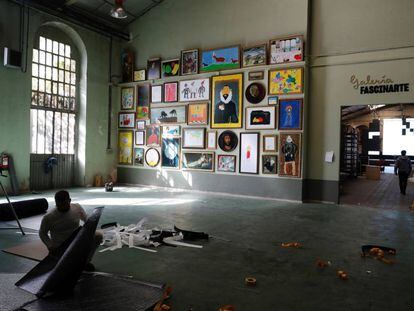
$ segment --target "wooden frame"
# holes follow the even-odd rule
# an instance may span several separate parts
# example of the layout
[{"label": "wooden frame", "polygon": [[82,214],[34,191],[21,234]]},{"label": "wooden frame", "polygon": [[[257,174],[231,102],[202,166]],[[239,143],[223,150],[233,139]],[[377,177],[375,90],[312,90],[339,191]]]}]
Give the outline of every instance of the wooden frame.
[{"label": "wooden frame", "polygon": [[288,99],[279,99],[279,131],[288,130],[288,131],[295,130],[302,130],[303,114],[303,99],[299,98],[294,99],[293,97]]},{"label": "wooden frame", "polygon": [[277,69],[269,70],[268,75],[268,95],[278,95],[303,94],[303,87],[304,71],[303,67],[295,67],[293,68],[289,68]]},{"label": "wooden frame", "polygon": [[[233,46],[204,50],[201,52],[200,65],[200,73],[225,70],[232,69],[236,69],[240,68],[240,45],[235,45]],[[235,48],[238,51],[234,51]]]},{"label": "wooden frame", "polygon": [[276,106],[278,104],[279,98],[278,96],[268,96],[268,105],[271,106]]},{"label": "wooden frame", "polygon": [[[303,35],[292,35],[290,36],[273,39],[269,41],[269,64],[277,64],[286,63],[299,62],[304,60],[304,39]],[[292,50],[292,42],[294,47]]]},{"label": "wooden frame", "polygon": [[[277,170],[278,156],[275,154],[265,154],[267,155],[262,155],[262,174],[269,175],[275,175],[277,174]],[[273,163],[269,160],[272,159],[273,161]]]},{"label": "wooden frame", "polygon": [[189,103],[187,109],[187,124],[190,125],[206,125],[208,124],[209,116],[209,103]]},{"label": "wooden frame", "polygon": [[[236,156],[234,155],[229,155],[219,154],[217,158],[217,171],[222,172],[229,172],[233,173],[236,172],[236,161],[237,163]],[[222,158],[228,158],[232,159],[232,163],[234,163],[226,169],[224,169],[223,162]]]},{"label": "wooden frame", "polygon": [[181,124],[186,123],[186,112],[187,106],[183,105],[178,106],[174,106],[156,107],[151,107],[151,124]]},{"label": "wooden frame", "polygon": [[138,69],[140,70],[135,70],[134,73],[134,82],[145,81],[146,79],[146,69]]},{"label": "wooden frame", "polygon": [[147,79],[149,80],[160,79],[161,75],[161,58],[152,58],[147,60]]},{"label": "wooden frame", "polygon": [[146,141],[146,131],[142,130],[138,130],[140,131],[135,131],[135,136],[134,143],[135,141],[135,146],[140,146],[145,145]]},{"label": "wooden frame", "polygon": [[134,129],[135,127],[135,113],[133,112],[119,112],[118,115],[118,128],[125,128]]},{"label": "wooden frame", "polygon": [[[185,149],[205,149],[206,128],[183,128],[182,131],[182,148]],[[197,140],[195,139],[199,140],[197,142],[192,140]]]},{"label": "wooden frame", "polygon": [[121,88],[121,110],[126,111],[134,111],[135,109],[135,88],[133,87],[125,87]]},{"label": "wooden frame", "polygon": [[243,48],[242,53],[242,66],[245,67],[250,67],[255,66],[266,65],[267,63],[267,45],[266,43],[258,45],[249,47],[247,47]]},{"label": "wooden frame", "polygon": [[119,130],[118,133],[118,164],[132,165],[133,163],[133,145],[134,135],[132,130]]},{"label": "wooden frame", "polygon": [[264,78],[264,71],[251,71],[253,72],[248,72],[248,80],[250,81],[263,80]]},{"label": "wooden frame", "polygon": [[279,176],[285,176],[299,178],[301,177],[301,160],[302,153],[301,138],[301,134],[296,132],[285,132],[279,134],[279,158],[278,162],[279,172]]},{"label": "wooden frame", "polygon": [[187,102],[206,101],[210,100],[210,78],[203,78],[201,79],[183,80],[179,81],[179,102]]},{"label": "wooden frame", "polygon": [[[262,151],[265,152],[277,152],[278,150],[278,136],[276,135],[270,134],[266,134],[261,137],[263,138],[262,145]],[[273,143],[272,141],[273,139]],[[272,147],[273,145],[273,149]]]},{"label": "wooden frame", "polygon": [[[214,162],[215,158],[215,153],[213,152],[209,152],[203,151],[195,152],[191,151],[191,152],[186,151],[185,153],[183,150],[182,155],[182,169],[185,170],[193,170],[210,172],[214,172],[215,166]],[[197,157],[191,157],[191,162],[187,164],[187,155],[191,155],[192,154],[199,155],[198,160]],[[205,157],[205,159],[202,158]]]},{"label": "wooden frame", "polygon": [[[206,149],[212,150],[216,150],[217,148],[217,131],[215,130],[209,130],[211,131],[207,131],[206,138]],[[215,137],[212,137],[213,136]]]},{"label": "wooden frame", "polygon": [[277,111],[275,106],[263,106],[259,107],[249,107],[245,108],[245,130],[255,130],[274,129],[276,128],[277,116]]},{"label": "wooden frame", "polygon": [[259,132],[241,132],[240,135],[239,161],[239,172],[246,174],[259,174],[259,164],[260,160],[259,156],[260,134]]},{"label": "wooden frame", "polygon": [[164,102],[166,103],[177,102],[178,100],[178,82],[167,82],[163,84]]},{"label": "wooden frame", "polygon": [[161,64],[161,76],[164,80],[164,78],[179,76],[180,72],[180,59],[178,58],[174,58],[176,59],[171,59],[162,61]]},{"label": "wooden frame", "polygon": [[[197,74],[198,73],[199,63],[199,50],[197,49],[194,49],[190,50],[185,50],[181,51],[181,56],[180,61],[181,59],[181,75]],[[192,55],[190,56],[185,56],[187,55]]]},{"label": "wooden frame", "polygon": [[[181,152],[180,147],[181,143],[181,138],[175,137],[162,137],[161,148],[161,167],[164,167],[172,169],[180,169],[181,159]],[[175,156],[172,159],[171,156]]]},{"label": "wooden frame", "polygon": [[163,95],[163,85],[151,85],[151,92],[150,99],[151,103],[162,103]]},{"label": "wooden frame", "polygon": [[[157,167],[160,162],[161,157],[159,151],[155,148],[148,148],[145,154],[145,160],[146,164],[150,167]],[[149,159],[147,158],[152,157]]]}]

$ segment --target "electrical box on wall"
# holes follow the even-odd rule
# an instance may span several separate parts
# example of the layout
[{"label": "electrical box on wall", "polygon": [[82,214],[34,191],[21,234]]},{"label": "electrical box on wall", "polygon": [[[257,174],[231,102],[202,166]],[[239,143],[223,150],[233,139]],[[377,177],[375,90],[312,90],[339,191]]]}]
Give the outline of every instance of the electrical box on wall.
[{"label": "electrical box on wall", "polygon": [[22,57],[22,53],[18,51],[13,50],[6,47],[4,47],[4,65],[5,67],[14,68],[21,68]]}]

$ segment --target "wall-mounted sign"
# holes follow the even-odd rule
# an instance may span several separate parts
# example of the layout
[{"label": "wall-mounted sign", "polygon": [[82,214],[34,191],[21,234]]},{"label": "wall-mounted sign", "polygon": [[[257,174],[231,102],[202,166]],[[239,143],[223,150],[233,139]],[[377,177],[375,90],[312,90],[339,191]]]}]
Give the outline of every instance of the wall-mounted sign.
[{"label": "wall-mounted sign", "polygon": [[360,94],[370,94],[387,93],[406,92],[410,91],[409,87],[409,83],[396,83],[391,79],[384,75],[379,78],[373,78],[368,74],[365,79],[360,79],[355,75],[350,76],[350,82],[353,86],[353,88],[359,90]]}]

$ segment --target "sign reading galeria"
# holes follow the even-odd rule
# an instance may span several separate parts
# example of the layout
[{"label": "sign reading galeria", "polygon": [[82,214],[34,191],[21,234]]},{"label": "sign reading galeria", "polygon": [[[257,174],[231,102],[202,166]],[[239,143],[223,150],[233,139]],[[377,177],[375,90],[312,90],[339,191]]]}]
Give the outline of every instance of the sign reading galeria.
[{"label": "sign reading galeria", "polygon": [[378,78],[372,78],[369,74],[365,77],[361,78],[355,75],[350,76],[350,82],[353,86],[353,88],[359,90],[360,94],[367,94],[388,93],[405,92],[409,92],[409,83],[396,83],[390,78],[388,78],[385,74]]}]

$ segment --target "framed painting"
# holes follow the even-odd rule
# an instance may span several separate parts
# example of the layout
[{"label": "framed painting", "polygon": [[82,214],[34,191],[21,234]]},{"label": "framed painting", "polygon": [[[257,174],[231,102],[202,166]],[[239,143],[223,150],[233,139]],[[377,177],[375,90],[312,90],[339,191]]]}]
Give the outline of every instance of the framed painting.
[{"label": "framed painting", "polygon": [[161,62],[161,66],[162,78],[177,76],[180,74],[180,61],[177,57],[177,59],[166,60]]},{"label": "framed painting", "polygon": [[256,129],[276,129],[276,110],[274,106],[267,106],[265,107],[250,107],[246,108],[245,118],[246,122],[245,127],[247,130]]},{"label": "framed painting", "polygon": [[151,124],[174,123],[186,123],[186,106],[173,106],[169,107],[163,107],[159,108],[151,107]]},{"label": "framed painting", "polygon": [[145,130],[146,123],[147,122],[143,120],[140,120],[136,121],[136,129],[139,130]]},{"label": "framed painting", "polygon": [[162,138],[161,157],[161,165],[162,167],[173,168],[179,168],[180,166],[180,138]]},{"label": "framed painting", "polygon": [[267,134],[265,135],[263,135],[263,144],[262,148],[263,152],[277,152],[277,146],[278,148],[277,141],[277,135]]},{"label": "framed painting", "polygon": [[249,67],[253,66],[266,65],[267,63],[267,45],[265,44],[264,44],[252,47],[244,48],[242,54],[242,63],[243,67]]},{"label": "framed painting", "polygon": [[262,155],[262,174],[277,174],[277,155]]},{"label": "framed painting", "polygon": [[150,148],[146,151],[145,156],[145,160],[146,164],[150,167],[157,167],[160,161],[160,154],[158,150],[154,148]]},{"label": "framed painting", "polygon": [[134,73],[134,82],[145,81],[146,79],[146,71],[145,69],[141,69],[139,70],[135,70]]},{"label": "framed painting", "polygon": [[173,102],[177,102],[178,100],[178,82],[167,82],[169,83],[164,83],[164,100],[166,103]]},{"label": "framed painting", "polygon": [[179,101],[181,102],[202,101],[206,101],[210,99],[210,78],[205,78],[203,79],[187,80],[179,81],[179,91],[180,89],[179,97]]},{"label": "framed painting", "polygon": [[207,144],[206,149],[210,149],[214,150],[217,149],[217,132],[215,131],[207,131]]},{"label": "framed painting", "polygon": [[274,106],[278,104],[278,96],[268,96],[268,105],[270,106]]},{"label": "framed painting", "polygon": [[184,148],[193,149],[204,149],[205,147],[205,128],[183,128],[182,133],[183,139],[183,143],[182,147]]},{"label": "framed painting", "polygon": [[230,152],[234,150],[237,147],[238,143],[238,138],[237,134],[232,131],[231,131],[228,130],[223,132],[219,135],[218,144],[221,149],[222,150],[226,152]]},{"label": "framed painting", "polygon": [[137,85],[137,107],[145,107],[149,106],[150,100],[150,84],[139,84],[141,85]]},{"label": "framed painting", "polygon": [[165,125],[161,127],[162,129],[162,137],[165,138],[180,138],[181,136],[180,126],[178,125]]},{"label": "framed painting", "polygon": [[259,80],[263,80],[264,78],[264,71],[255,71],[253,72],[249,72],[248,75],[248,80],[250,81]]},{"label": "framed painting", "polygon": [[135,113],[127,113],[122,112],[118,113],[118,128],[129,128],[134,129],[135,127]]},{"label": "framed painting", "polygon": [[279,138],[279,176],[284,176],[295,177],[299,178],[301,175],[301,133],[280,133]]},{"label": "framed painting", "polygon": [[201,57],[200,72],[206,72],[240,68],[240,46],[233,46],[231,47],[222,48],[216,49],[206,50],[201,52]]},{"label": "framed painting", "polygon": [[257,131],[256,133],[240,133],[240,143],[239,156],[240,160],[239,163],[239,172],[249,174],[259,174],[259,139],[260,135]]},{"label": "framed painting", "polygon": [[269,53],[270,57],[270,64],[275,64],[295,62],[302,61],[304,60],[304,41],[302,35],[296,35],[292,36],[270,40],[269,45],[270,49]]},{"label": "framed painting", "polygon": [[127,50],[127,49],[122,51],[121,55],[122,73],[122,82],[129,82],[133,81],[134,61],[134,54],[131,50]]},{"label": "framed painting", "polygon": [[151,88],[151,102],[154,103],[161,103],[162,101],[162,90],[163,86],[161,85],[152,85]]},{"label": "framed painting", "polygon": [[208,103],[193,103],[188,105],[187,112],[187,124],[190,125],[204,125],[208,124]]},{"label": "framed painting", "polygon": [[118,131],[118,163],[121,164],[132,165],[133,161],[133,131],[127,130],[122,130]]},{"label": "framed painting", "polygon": [[151,58],[153,59],[148,59],[147,64],[147,76],[148,80],[159,79],[160,79],[161,73],[161,59],[159,58]]},{"label": "framed painting", "polygon": [[212,99],[211,128],[242,128],[242,112],[243,90],[243,73],[230,75],[216,76],[212,77]]},{"label": "framed painting", "polygon": [[121,110],[135,110],[134,101],[134,87],[128,87],[124,88],[121,88]]},{"label": "framed painting", "polygon": [[303,68],[289,68],[285,69],[278,69],[269,71],[269,95],[282,95],[299,94],[303,93]]},{"label": "framed painting", "polygon": [[136,146],[145,145],[145,131],[135,131],[135,144]]},{"label": "framed painting", "polygon": [[245,91],[245,96],[247,101],[252,104],[258,104],[265,98],[266,94],[266,90],[265,86],[261,83],[257,82],[253,82],[248,85]]},{"label": "framed painting", "polygon": [[302,113],[303,99],[279,99],[279,130],[302,130]]},{"label": "framed painting", "polygon": [[217,171],[224,172],[235,172],[236,170],[236,156],[232,155],[218,155]]},{"label": "framed painting", "polygon": [[194,49],[192,50],[187,50],[181,51],[181,75],[197,74],[198,73],[199,63],[199,51],[198,49]]},{"label": "framed painting", "polygon": [[182,169],[187,170],[193,170],[208,171],[213,172],[214,170],[214,156],[215,158],[214,152],[183,152],[182,155]]},{"label": "framed painting", "polygon": [[142,120],[150,119],[149,118],[149,114],[150,112],[149,107],[137,107],[137,119]]},{"label": "framed painting", "polygon": [[146,132],[146,139],[147,137],[146,145],[151,146],[159,146],[160,144],[160,130],[159,126],[153,125],[151,125],[147,127]]},{"label": "framed painting", "polygon": [[134,162],[133,164],[137,166],[144,166],[144,153],[145,149],[143,148],[134,148]]}]

